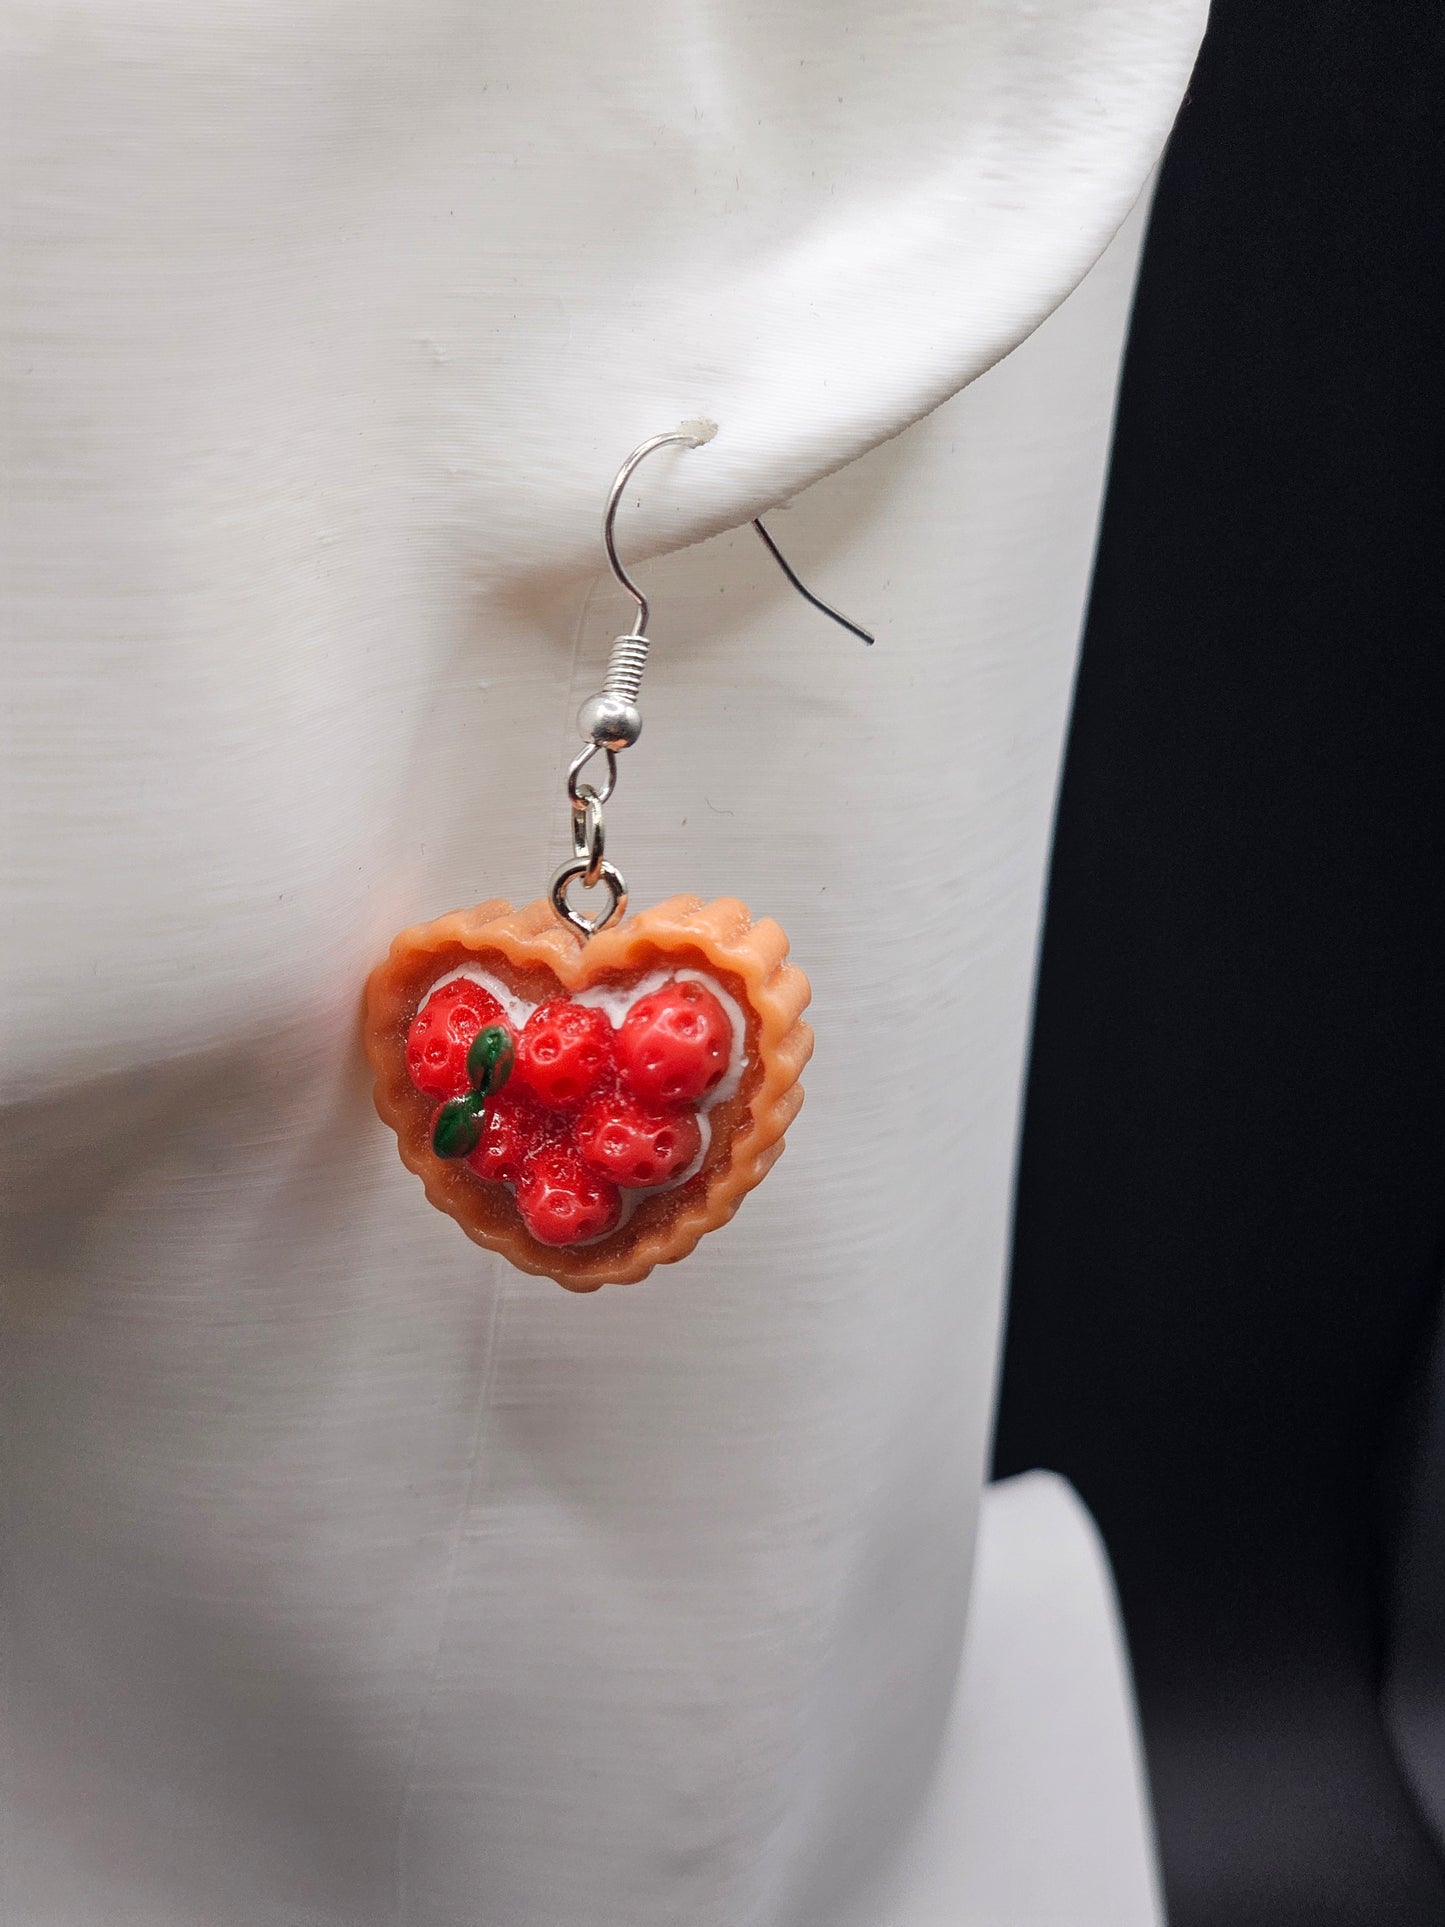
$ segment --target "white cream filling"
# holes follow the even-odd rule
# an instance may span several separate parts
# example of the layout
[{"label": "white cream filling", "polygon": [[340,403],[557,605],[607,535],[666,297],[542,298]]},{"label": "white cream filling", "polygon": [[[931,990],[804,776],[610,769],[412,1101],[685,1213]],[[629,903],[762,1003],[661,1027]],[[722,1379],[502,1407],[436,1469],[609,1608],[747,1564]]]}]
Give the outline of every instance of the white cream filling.
[{"label": "white cream filling", "polygon": [[[746,1058],[746,1016],[740,1004],[714,979],[700,970],[659,968],[626,988],[610,985],[593,986],[574,994],[559,988],[558,997],[604,1011],[614,1031],[619,1030],[631,1008],[642,998],[674,981],[694,981],[704,986],[718,1001],[728,1017],[733,1038],[727,1071],[714,1089],[692,1107],[698,1115],[701,1131],[700,1149],[689,1165],[673,1179],[651,1187],[619,1187],[623,1209],[617,1225],[599,1238],[575,1241],[567,1250],[597,1243],[624,1227],[642,1200],[683,1186],[703,1165],[711,1142],[710,1110],[735,1095],[740,1087]],[[418,1006],[418,1016],[441,989],[462,978],[475,983],[493,997],[518,1035],[539,1003],[520,998],[498,977],[476,964],[465,964],[434,981]],[[515,1186],[507,1183],[506,1188],[515,1195]]]}]

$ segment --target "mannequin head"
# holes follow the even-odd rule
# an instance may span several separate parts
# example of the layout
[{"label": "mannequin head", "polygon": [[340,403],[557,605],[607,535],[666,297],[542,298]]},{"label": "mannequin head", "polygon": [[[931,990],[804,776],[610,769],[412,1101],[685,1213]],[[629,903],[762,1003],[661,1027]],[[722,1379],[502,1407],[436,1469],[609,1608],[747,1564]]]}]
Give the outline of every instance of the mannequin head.
[{"label": "mannequin head", "polygon": [[[456,519],[474,562],[491,577],[538,566],[591,566],[598,488],[629,446],[689,415],[721,422],[718,446],[653,497],[633,535],[641,553],[733,525],[895,433],[1005,354],[1078,282],[1137,196],[1167,132],[1203,20],[1201,0],[965,0],[904,14],[855,0],[679,9],[671,0],[620,0],[606,7],[519,7],[510,0],[171,6],[80,0],[64,9],[25,8],[9,166],[26,188],[21,235],[37,243],[17,298],[39,330],[38,397],[85,381],[80,431],[111,450],[146,422],[156,453],[130,489],[192,487],[247,439],[273,491],[285,487],[288,455],[340,499],[374,457]],[[186,391],[205,372],[206,410]]]},{"label": "mannequin head", "polygon": [[890,1915],[858,1898],[910,1833],[958,1663],[988,1418],[1029,990],[1051,808],[1133,259],[1113,252],[1050,330],[915,432],[816,489],[775,532],[808,581],[880,632],[870,653],[798,602],[753,541],[659,563],[647,729],[609,822],[636,898],[738,892],[785,924],[816,991],[809,1104],[768,1187],[665,1282],[578,1299],[491,1260],[422,1203],[369,1105],[357,1044],[359,986],[398,926],[489,894],[535,895],[565,848],[561,781],[610,628],[586,609],[605,488],[630,447],[688,418],[720,424],[705,448],[658,454],[622,507],[629,563],[744,520],[904,428],[1022,339],[1078,281],[1141,188],[1173,114],[1201,22],[1198,0],[1042,0],[885,10],[858,0],[550,0],[56,0],[10,9],[14,320],[24,376],[4,450],[15,566],[6,1064],[23,1231],[6,1301],[3,1445],[12,1515],[14,1855],[36,1920],[455,1922],[658,1927],[957,1917],[946,1905]]},{"label": "mannequin head", "polygon": [[[1201,0],[966,0],[903,14],[860,0],[680,8],[671,0],[556,7],[492,0],[270,0],[247,6],[76,3],[12,10],[9,146],[19,272],[7,289],[25,367],[8,448],[7,516],[18,541],[18,729],[46,761],[15,764],[21,873],[42,880],[22,912],[10,1060],[29,1089],[53,1089],[116,1060],[197,1046],[215,1020],[198,1007],[174,1029],[155,992],[155,932],[214,985],[226,962],[206,941],[248,892],[271,903],[269,953],[283,956],[307,893],[305,847],[319,814],[366,815],[346,769],[317,786],[307,739],[374,761],[378,745],[347,733],[352,703],[456,659],[481,664],[502,603],[561,675],[607,479],[630,446],[689,417],[721,425],[705,451],[660,454],[626,506],[628,554],[638,560],[743,521],[903,428],[1004,354],[1073,288],[1139,193],[1171,120],[1202,22]],[[516,613],[561,585],[566,591],[541,621]]]}]

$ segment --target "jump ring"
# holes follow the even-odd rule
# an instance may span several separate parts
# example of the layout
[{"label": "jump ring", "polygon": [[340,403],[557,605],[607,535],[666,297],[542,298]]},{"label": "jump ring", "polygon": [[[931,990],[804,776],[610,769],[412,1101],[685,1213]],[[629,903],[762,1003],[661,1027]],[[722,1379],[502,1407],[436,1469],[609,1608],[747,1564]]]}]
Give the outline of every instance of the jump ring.
[{"label": "jump ring", "polygon": [[608,889],[610,903],[607,909],[593,918],[573,907],[568,900],[568,892],[576,881],[586,882],[589,865],[586,856],[580,853],[558,868],[550,887],[551,904],[558,917],[588,938],[601,932],[625,914],[628,898],[625,881],[613,863],[600,861],[596,878]]},{"label": "jump ring", "polygon": [[572,836],[574,857],[585,860],[586,866],[583,876],[584,887],[593,888],[599,880],[603,866],[605,850],[605,829],[601,804],[596,792],[585,784],[579,791],[579,805],[573,807]]}]

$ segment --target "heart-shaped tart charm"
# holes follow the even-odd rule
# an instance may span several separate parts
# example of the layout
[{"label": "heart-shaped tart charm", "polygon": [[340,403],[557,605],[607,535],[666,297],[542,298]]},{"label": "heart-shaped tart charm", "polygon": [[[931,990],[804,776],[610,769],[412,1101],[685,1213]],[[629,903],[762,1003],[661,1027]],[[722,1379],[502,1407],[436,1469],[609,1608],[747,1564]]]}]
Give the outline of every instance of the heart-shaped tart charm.
[{"label": "heart-shaped tart charm", "polygon": [[726,1222],[781,1155],[785,1131],[802,1104],[800,1077],[814,1041],[802,1016],[811,992],[776,922],[753,919],[740,901],[677,897],[584,939],[543,900],[517,911],[497,900],[405,930],[367,983],[365,1033],[379,1114],[396,1132],[402,1161],[421,1178],[428,1198],[478,1243],[577,1292],[641,1280],[655,1266],[685,1257],[705,1234]]}]

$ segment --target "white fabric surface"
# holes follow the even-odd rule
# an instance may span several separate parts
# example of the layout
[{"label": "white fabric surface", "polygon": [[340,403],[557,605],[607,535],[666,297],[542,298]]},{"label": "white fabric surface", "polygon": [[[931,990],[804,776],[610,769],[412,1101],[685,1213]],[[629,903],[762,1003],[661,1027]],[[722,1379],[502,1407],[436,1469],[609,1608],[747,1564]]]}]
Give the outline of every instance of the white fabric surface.
[{"label": "white fabric surface", "polygon": [[879,628],[869,654],[796,602],[748,537],[705,545],[654,568],[656,659],[609,835],[636,895],[736,892],[782,920],[814,982],[820,1047],[787,1157],[735,1223],[674,1274],[582,1302],[504,1270],[427,1209],[370,1109],[355,1033],[359,982],[399,924],[496,891],[535,895],[564,847],[559,777],[619,605],[585,595],[601,489],[632,441],[694,413],[724,424],[709,450],[658,462],[631,527],[642,549],[748,513],[904,424],[1038,323],[1107,241],[1163,140],[1200,24],[1194,4],[963,5],[888,23],[872,9],[317,5],[9,8],[16,275],[5,289],[19,400],[7,448],[6,1285],[0,1447],[7,1550],[0,1912],[37,1927],[872,1927],[931,1788],[960,1649],[992,1389],[1013,1151],[1045,852],[1139,226],[1024,347],[923,423],[807,492],[774,529],[808,579]]},{"label": "white fabric surface", "polygon": [[1029,1473],[987,1488],[981,1510],[970,1616],[962,1666],[934,1783],[902,1863],[899,1884],[880,1914],[880,1927],[1164,1927],[1146,1782],[1123,1635],[1106,1556],[1092,1521],[1070,1486],[1050,1473]]}]

